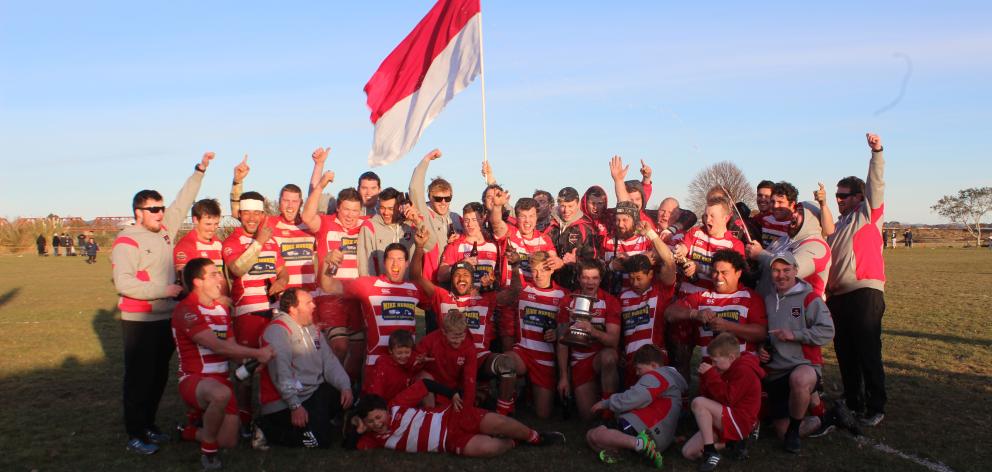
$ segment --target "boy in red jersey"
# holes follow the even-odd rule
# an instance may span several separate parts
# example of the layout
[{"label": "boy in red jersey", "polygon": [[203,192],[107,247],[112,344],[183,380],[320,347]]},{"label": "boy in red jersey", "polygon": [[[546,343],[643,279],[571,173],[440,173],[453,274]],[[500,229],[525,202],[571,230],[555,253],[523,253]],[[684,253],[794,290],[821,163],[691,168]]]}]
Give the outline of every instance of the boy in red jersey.
[{"label": "boy in red jersey", "polygon": [[619,458],[617,454],[620,449],[634,450],[646,456],[659,469],[663,464],[662,452],[672,443],[682,406],[681,399],[688,386],[680,374],[673,367],[664,367],[665,355],[661,349],[653,345],[644,345],[634,353],[633,362],[639,378],[636,384],[623,393],[615,394],[593,405],[592,411],[611,411],[619,416],[611,426],[601,425],[587,432],[586,439],[592,449],[599,451],[599,459],[606,463],[617,463]]},{"label": "boy in red jersey", "polygon": [[699,429],[685,444],[682,449],[683,457],[692,460],[704,458],[698,469],[702,472],[710,472],[716,468],[722,458],[718,451],[731,443],[744,440],[757,424],[761,401],[761,378],[765,375],[755,354],[740,351],[737,338],[729,333],[720,333],[710,344],[710,354],[713,363],[702,362],[698,369],[700,376],[700,396],[693,399],[691,407]]},{"label": "boy in red jersey", "polygon": [[346,447],[362,450],[384,448],[408,452],[443,452],[470,457],[493,457],[507,452],[519,442],[539,446],[564,443],[565,437],[559,432],[538,432],[514,419],[471,406],[465,406],[459,410],[453,405],[448,407],[422,409],[417,407],[430,392],[451,397],[457,393],[431,380],[419,380],[388,403],[380,397],[374,395],[362,398],[356,406],[349,423],[355,429],[346,433]]},{"label": "boy in red jersey", "polygon": [[410,386],[416,368],[412,361],[412,355],[415,344],[413,336],[409,331],[403,330],[393,331],[389,338],[389,355],[379,357],[373,365],[367,367],[363,380],[362,395],[376,395],[388,401],[392,400],[397,394]]},{"label": "boy in red jersey", "polygon": [[[444,386],[461,392],[450,399],[456,410],[461,410],[464,405],[475,406],[476,380],[478,368],[474,343],[466,340],[468,333],[468,325],[465,315],[456,309],[452,309],[443,315],[440,329],[428,334],[417,343],[414,356],[418,364],[422,363],[423,369],[416,377],[437,381]],[[430,407],[437,405],[443,406],[448,402],[448,398],[429,396],[425,401],[425,406]]]},{"label": "boy in red jersey", "polygon": [[217,454],[219,447],[232,448],[237,445],[239,425],[238,410],[228,377],[228,359],[253,358],[264,364],[274,355],[271,346],[259,349],[240,346],[230,334],[233,329],[227,307],[217,302],[222,296],[223,275],[210,259],[197,258],[188,262],[184,269],[184,282],[192,291],[174,310],[171,323],[173,335],[179,355],[179,390],[182,398],[189,408],[197,410],[203,417],[203,428],[185,427],[182,432],[183,439],[200,441],[202,457],[201,463],[205,469],[218,469],[221,465]]}]

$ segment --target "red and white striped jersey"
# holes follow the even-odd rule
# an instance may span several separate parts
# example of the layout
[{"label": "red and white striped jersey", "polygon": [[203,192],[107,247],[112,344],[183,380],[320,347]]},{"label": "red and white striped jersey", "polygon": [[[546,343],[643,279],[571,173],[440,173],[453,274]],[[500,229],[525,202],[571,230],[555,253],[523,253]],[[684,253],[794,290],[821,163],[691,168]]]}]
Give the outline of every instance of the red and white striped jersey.
[{"label": "red and white striped jersey", "polygon": [[555,366],[555,344],[544,341],[544,332],[549,329],[556,329],[561,300],[565,298],[565,291],[553,281],[551,287],[542,289],[525,282],[518,296],[517,316],[515,320],[518,329],[517,334],[517,345],[528,352],[538,364],[551,367]]},{"label": "red and white striped jersey", "polygon": [[[606,331],[606,325],[620,325],[620,305],[617,299],[602,289],[598,289],[595,302],[590,309],[591,318],[591,324],[601,330]],[[593,340],[588,347],[576,346],[570,346],[570,364],[573,365],[578,362],[593,356],[603,349],[603,345],[597,341]],[[558,323],[569,325],[573,321],[569,309],[573,297],[565,296],[561,302],[558,315]],[[575,295],[579,292],[574,292],[570,295]]]},{"label": "red and white striped jersey", "polygon": [[[246,274],[239,277],[231,277],[231,296],[235,306],[234,315],[236,317],[244,314],[267,310],[270,308],[266,288],[266,282],[275,280],[278,270],[285,265],[278,247],[274,240],[270,239],[262,247],[255,262]],[[230,267],[245,251],[254,241],[253,237],[245,233],[243,227],[237,227],[223,243],[223,258],[226,266]]]},{"label": "red and white striped jersey", "polygon": [[762,229],[761,241],[763,247],[767,247],[783,236],[787,236],[791,222],[776,219],[772,213],[759,215],[758,220]]},{"label": "red and white striped jersey", "polygon": [[655,281],[650,288],[643,293],[639,294],[630,289],[623,291],[619,298],[621,313],[622,342],[624,355],[629,357],[641,347],[647,344],[653,344],[660,347],[665,346],[665,319],[664,312],[674,297],[674,285],[665,285],[660,282]]},{"label": "red and white striped jersey", "polygon": [[177,242],[174,248],[174,263],[176,270],[180,270],[191,260],[198,258],[205,258],[210,259],[223,273],[222,242],[215,238],[208,242],[203,242],[199,240],[194,230],[189,232]]},{"label": "red and white striped jersey", "polygon": [[220,340],[225,341],[233,331],[231,319],[225,306],[218,304],[209,307],[199,304],[196,294],[190,294],[175,307],[171,320],[172,334],[177,348],[179,360],[179,379],[189,375],[217,375],[226,376],[228,369],[228,362],[227,358],[214,352],[210,349],[196,343],[192,338],[199,333],[208,330],[213,332]]},{"label": "red and white striped jersey", "polygon": [[274,228],[273,233],[273,238],[278,245],[289,275],[289,281],[286,288],[295,288],[300,287],[310,291],[312,295],[316,295],[316,287],[315,268],[313,259],[315,244],[315,238],[304,223],[286,223],[281,216],[269,216],[266,224]]},{"label": "red and white striped jersey", "polygon": [[489,346],[494,336],[494,324],[491,317],[495,307],[495,292],[489,292],[481,294],[477,293],[463,296],[456,296],[450,292],[440,287],[436,287],[432,303],[432,311],[441,319],[450,309],[456,309],[464,313],[477,353],[477,357],[481,359],[490,353]]},{"label": "red and white striped jersey", "polygon": [[[602,240],[601,249],[604,263],[608,265],[615,257],[628,257],[640,254],[644,254],[653,250],[653,243],[644,236],[635,234],[628,238],[621,240],[608,236]],[[626,289],[630,287],[629,282],[629,274],[622,272],[622,289]]]},{"label": "red and white striped jersey", "polygon": [[[507,224],[507,233],[501,241],[505,244],[504,251],[514,251],[520,253],[529,255],[541,251],[545,251],[551,254],[557,254],[554,245],[548,236],[536,230],[530,238],[525,238],[519,231],[516,226]],[[521,259],[519,269],[524,282],[531,283],[533,282],[529,256]],[[512,274],[512,269],[504,256],[502,282],[503,286],[508,286],[510,282],[510,278]]]},{"label": "red and white striped jersey", "polygon": [[364,276],[349,280],[342,280],[344,292],[348,297],[361,301],[362,312],[366,328],[366,346],[367,350],[366,365],[373,365],[380,355],[389,355],[388,348],[389,336],[395,331],[404,329],[414,333],[416,329],[415,308],[427,303],[421,291],[412,282],[392,283],[384,276]]},{"label": "red and white striped jersey", "polygon": [[359,276],[358,272],[357,251],[359,234],[363,226],[367,226],[371,230],[375,231],[369,222],[365,219],[360,219],[354,228],[345,228],[336,215],[320,215],[321,223],[316,239],[318,267],[323,267],[326,255],[336,249],[342,252],[343,258],[334,277],[341,279],[353,279]]},{"label": "red and white striped jersey", "polygon": [[[741,286],[735,293],[721,294],[714,291],[706,291],[688,294],[679,303],[692,309],[702,310],[707,309],[716,313],[718,317],[740,324],[758,324],[767,327],[767,318],[763,298],[752,290]],[[715,335],[708,325],[698,322],[694,322],[698,330],[697,345],[702,347],[701,354],[705,359],[709,356],[707,346]],[[740,346],[741,352],[756,350],[756,346],[740,340]]]},{"label": "red and white striped jersey", "polygon": [[452,411],[450,406],[443,408],[421,409],[416,406],[429,393],[422,381],[418,381],[398,394],[388,403],[388,412],[390,416],[390,424],[387,432],[383,434],[368,432],[362,435],[357,444],[359,450],[383,448],[407,452],[445,452],[449,423],[453,415],[458,413]]},{"label": "red and white striped jersey", "polygon": [[[478,253],[475,273],[473,275],[473,282],[476,287],[480,287],[480,279],[483,275],[487,274],[494,277],[495,268],[497,263],[498,252],[496,242],[488,240],[481,243],[477,243],[477,249]],[[473,247],[473,243],[467,241],[467,236],[461,235],[457,240],[451,243],[446,246],[442,256],[441,262],[449,266],[453,266],[457,263],[469,257]]]},{"label": "red and white striped jersey", "polygon": [[676,235],[672,240],[681,240],[681,244],[685,246],[688,254],[687,258],[695,262],[698,279],[692,282],[683,282],[680,287],[681,293],[692,293],[713,289],[712,280],[712,257],[718,250],[730,249],[744,255],[744,246],[742,242],[727,231],[722,238],[715,238],[706,233],[702,227],[697,227],[688,231],[683,235]]}]

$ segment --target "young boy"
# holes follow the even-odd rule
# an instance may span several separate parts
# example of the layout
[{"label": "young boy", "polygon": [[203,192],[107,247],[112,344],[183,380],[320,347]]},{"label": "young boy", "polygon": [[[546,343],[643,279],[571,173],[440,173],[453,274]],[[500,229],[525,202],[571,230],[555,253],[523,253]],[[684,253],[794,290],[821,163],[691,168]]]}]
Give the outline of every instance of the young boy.
[{"label": "young boy", "polygon": [[702,456],[704,460],[697,469],[702,472],[709,472],[715,469],[721,459],[718,449],[723,449],[728,443],[744,440],[756,425],[761,402],[761,379],[764,375],[757,356],[748,352],[741,352],[738,339],[732,334],[724,332],[713,338],[708,347],[713,364],[701,362],[698,369],[700,376],[700,395],[693,400],[691,405],[699,430],[682,448],[684,458],[694,460]]},{"label": "young boy", "polygon": [[525,443],[537,446],[564,444],[564,436],[559,432],[538,432],[514,419],[468,405],[459,410],[452,407],[422,409],[417,407],[429,393],[444,395],[450,398],[456,393],[432,380],[419,380],[387,403],[383,398],[373,395],[363,397],[353,411],[349,424],[355,428],[346,434],[346,447],[362,450],[385,448],[408,452],[445,452],[468,457],[493,457],[509,451],[518,443]]},{"label": "young boy", "polygon": [[89,237],[86,241],[85,246],[85,251],[88,257],[85,263],[91,264],[96,263],[96,255],[99,250],[99,246],[95,241],[93,237]]},{"label": "young boy", "polygon": [[664,366],[665,355],[659,348],[649,343],[635,351],[633,361],[640,380],[626,392],[615,394],[593,405],[592,410],[596,412],[607,409],[619,415],[611,427],[601,425],[587,432],[587,443],[595,450],[599,450],[599,458],[605,463],[616,463],[619,459],[617,455],[618,449],[634,450],[646,456],[658,469],[663,466],[662,452],[672,443],[682,406],[681,399],[688,386],[682,376],[672,367]]},{"label": "young boy", "polygon": [[399,330],[390,334],[388,343],[389,356],[380,356],[375,363],[367,369],[363,380],[362,395],[375,395],[389,401],[406,388],[410,386],[415,371],[411,358],[415,344],[413,336],[409,331]]},{"label": "young boy", "polygon": [[[472,342],[465,342],[468,331],[468,324],[464,314],[456,309],[451,309],[444,315],[441,328],[425,336],[417,345],[414,351],[415,362],[423,365],[423,369],[416,377],[434,380],[449,389],[460,390],[461,394],[451,399],[456,411],[475,404],[477,368],[476,348]],[[436,405],[443,406],[447,405],[447,398],[440,397],[436,399]],[[435,399],[429,397],[424,406],[431,407],[435,406]]]}]

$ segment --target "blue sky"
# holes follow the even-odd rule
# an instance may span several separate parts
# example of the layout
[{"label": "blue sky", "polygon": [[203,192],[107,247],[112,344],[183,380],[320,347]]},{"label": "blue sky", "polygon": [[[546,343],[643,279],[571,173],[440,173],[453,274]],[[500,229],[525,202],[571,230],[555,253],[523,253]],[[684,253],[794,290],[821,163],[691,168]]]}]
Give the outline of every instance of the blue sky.
[{"label": "blue sky", "polygon": [[[685,198],[688,181],[702,167],[724,159],[737,163],[754,183],[763,178],[792,181],[807,197],[821,180],[831,191],[839,177],[866,174],[868,156],[864,131],[881,133],[887,152],[887,220],[941,222],[928,208],[943,195],[968,187],[992,185],[987,147],[992,105],[992,7],[980,2],[908,2],[807,5],[795,3],[676,5],[671,2],[503,2],[483,1],[489,155],[498,176],[519,197],[536,189],[609,183],[608,160],[614,153],[634,162],[642,157],[655,168],[655,206],[665,194]],[[362,87],[382,60],[433,4],[425,0],[374,2],[161,2],[0,2],[0,216],[73,215],[87,217],[129,214],[130,197],[141,188],[157,188],[170,200],[204,150],[218,152],[200,194],[226,201],[233,167],[246,152],[253,170],[246,187],[273,197],[284,182],[306,183],[311,169],[310,152],[318,145],[333,147],[328,166],[338,173],[335,192],[364,171],[373,133]],[[456,204],[477,199],[483,186],[478,170],[482,155],[480,87],[478,79],[440,114],[408,157],[378,170],[386,185],[404,188],[419,157],[436,146],[445,153],[429,172],[454,180]],[[907,68],[907,56],[913,67],[903,99],[885,113],[874,114],[898,97]]]}]

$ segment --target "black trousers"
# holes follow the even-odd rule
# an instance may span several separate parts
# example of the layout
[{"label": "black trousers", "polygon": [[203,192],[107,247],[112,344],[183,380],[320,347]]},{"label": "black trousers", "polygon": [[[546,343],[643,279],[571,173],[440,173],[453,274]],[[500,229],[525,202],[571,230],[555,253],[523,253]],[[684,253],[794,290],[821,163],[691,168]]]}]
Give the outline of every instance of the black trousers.
[{"label": "black trousers", "polygon": [[122,320],[124,347],[124,368],[123,391],[124,417],[126,430],[129,437],[146,440],[145,429],[157,430],[155,423],[158,407],[170,374],[169,364],[175,349],[170,319],[160,321],[144,322]]},{"label": "black trousers", "polygon": [[834,345],[842,378],[847,406],[853,411],[861,411],[867,409],[868,413],[884,413],[884,407],[887,400],[885,385],[885,376],[882,358],[881,323],[885,309],[884,292],[869,288],[863,288],[844,294],[830,297],[827,303],[832,315],[835,327]]},{"label": "black trousers", "polygon": [[258,425],[264,433],[268,443],[278,445],[290,447],[302,447],[307,433],[311,433],[317,443],[317,447],[325,448],[330,447],[332,430],[331,419],[341,411],[340,402],[340,392],[324,382],[309,398],[302,403],[302,407],[306,409],[308,414],[308,422],[305,428],[298,428],[293,425],[291,419],[291,412],[288,408],[272,413],[261,416],[258,421]]}]

